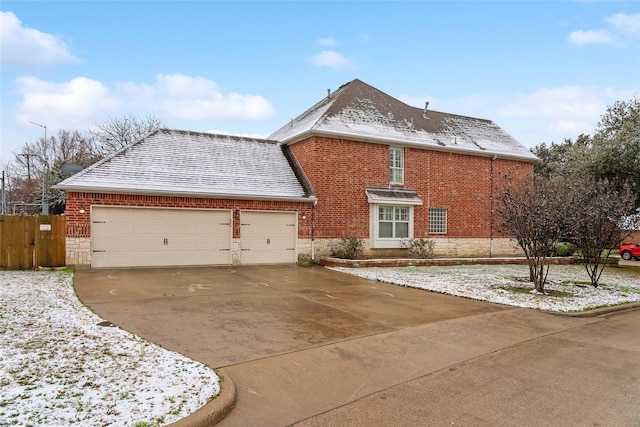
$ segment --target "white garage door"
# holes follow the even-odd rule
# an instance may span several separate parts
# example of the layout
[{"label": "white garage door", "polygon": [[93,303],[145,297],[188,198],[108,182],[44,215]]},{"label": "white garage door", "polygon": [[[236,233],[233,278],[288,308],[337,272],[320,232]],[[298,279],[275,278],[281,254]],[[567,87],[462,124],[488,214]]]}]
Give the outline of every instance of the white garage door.
[{"label": "white garage door", "polygon": [[297,214],[293,212],[276,212],[242,211],[241,216],[241,264],[297,263]]},{"label": "white garage door", "polygon": [[93,206],[91,213],[91,222],[92,267],[174,266],[207,265],[231,264],[230,248],[231,236],[231,210],[156,209],[152,208],[102,207]]}]

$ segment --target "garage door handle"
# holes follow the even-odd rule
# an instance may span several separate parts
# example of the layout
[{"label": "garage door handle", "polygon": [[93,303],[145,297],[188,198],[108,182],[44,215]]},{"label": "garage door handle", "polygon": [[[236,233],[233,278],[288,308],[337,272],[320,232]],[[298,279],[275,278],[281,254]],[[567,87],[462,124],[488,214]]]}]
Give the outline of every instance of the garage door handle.
[{"label": "garage door handle", "polygon": [[164,244],[165,246],[168,245],[168,240],[166,237],[164,240]]},{"label": "garage door handle", "polygon": [[105,250],[93,250],[92,252],[96,253],[99,252],[103,253],[107,251]]}]

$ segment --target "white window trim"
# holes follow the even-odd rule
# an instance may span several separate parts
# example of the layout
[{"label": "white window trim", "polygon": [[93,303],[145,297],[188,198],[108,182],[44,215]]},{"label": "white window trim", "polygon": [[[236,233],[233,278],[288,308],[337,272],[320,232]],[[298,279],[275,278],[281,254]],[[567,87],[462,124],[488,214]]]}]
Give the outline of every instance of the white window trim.
[{"label": "white window trim", "polygon": [[[367,187],[366,192],[369,205],[370,218],[369,239],[371,248],[402,248],[402,242],[413,238],[414,228],[414,207],[424,204],[418,196],[415,190],[395,190],[371,187]],[[378,222],[379,214],[379,206],[409,207],[409,224],[408,237],[404,238],[379,238],[379,226]]]},{"label": "white window trim", "polygon": [[[389,157],[390,161],[389,168],[389,180],[390,184],[400,185],[404,184],[404,174],[405,164],[404,159],[405,161],[404,151],[405,151],[403,147],[391,146],[389,148]],[[395,150],[399,150],[401,154],[401,164],[400,168],[392,166],[391,161],[391,153]],[[401,177],[400,181],[391,181],[392,175],[391,171],[396,169],[400,169],[401,173]]]},{"label": "white window trim", "polygon": [[[379,204],[370,204],[370,244],[371,248],[401,248],[403,242],[413,238],[414,218],[414,203],[411,204],[407,203],[402,204],[400,203],[381,203]],[[408,207],[409,209],[408,237],[402,238],[379,238],[379,206]]]}]

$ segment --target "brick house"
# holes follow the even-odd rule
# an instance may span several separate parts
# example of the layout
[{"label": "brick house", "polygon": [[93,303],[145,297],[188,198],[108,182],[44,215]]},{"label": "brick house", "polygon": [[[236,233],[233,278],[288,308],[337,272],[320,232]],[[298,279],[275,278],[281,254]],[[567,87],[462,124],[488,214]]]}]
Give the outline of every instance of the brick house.
[{"label": "brick house", "polygon": [[94,267],[122,266],[246,264],[286,262],[328,254],[332,245],[341,237],[358,237],[365,241],[369,257],[407,254],[401,243],[412,238],[434,239],[438,256],[503,255],[521,253],[510,239],[492,234],[491,201],[501,178],[531,176],[537,157],[491,121],[411,107],[356,79],[335,91],[264,140],[161,129],[57,185],[66,192],[67,240],[67,264],[90,264]]},{"label": "brick house", "polygon": [[309,239],[307,228],[297,226],[316,200],[308,181],[288,148],[274,141],[201,133],[161,129],[60,183],[57,187],[66,192],[66,248],[67,264],[109,267],[186,265],[222,265],[296,262],[298,258],[298,240]]},{"label": "brick house", "polygon": [[509,177],[517,179],[533,174],[533,165],[538,159],[527,149],[491,121],[411,107],[357,79],[344,85],[268,137],[289,146],[312,185],[318,201],[313,211],[315,242],[320,253],[326,253],[335,240],[342,237],[357,237],[365,240],[369,256],[401,255],[407,252],[398,250],[402,242],[412,238],[433,239],[436,243],[436,254],[444,256],[484,256],[520,254],[520,250],[511,239],[493,235],[492,227],[491,204],[500,180]]}]

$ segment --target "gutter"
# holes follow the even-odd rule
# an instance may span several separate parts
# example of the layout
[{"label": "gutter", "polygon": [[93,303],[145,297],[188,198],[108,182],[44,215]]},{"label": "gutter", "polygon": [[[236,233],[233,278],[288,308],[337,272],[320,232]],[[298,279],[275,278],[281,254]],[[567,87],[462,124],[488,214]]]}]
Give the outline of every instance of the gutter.
[{"label": "gutter", "polygon": [[201,193],[197,192],[152,190],[122,188],[102,187],[79,187],[68,185],[56,185],[51,188],[71,192],[99,193],[110,194],[129,194],[138,195],[192,197],[220,199],[243,200],[283,201],[288,202],[316,203],[318,198],[314,195],[310,195],[305,197],[296,197],[259,195],[243,194],[217,193]]}]

